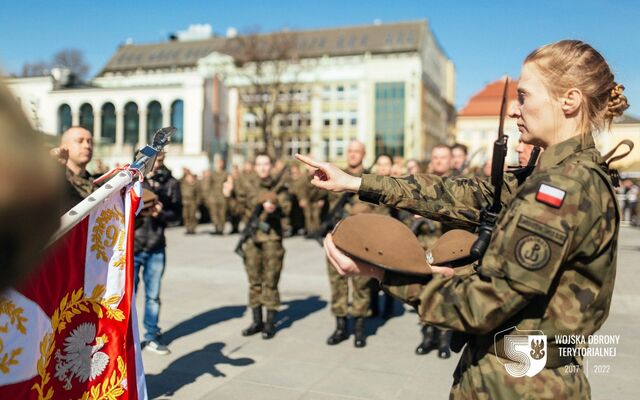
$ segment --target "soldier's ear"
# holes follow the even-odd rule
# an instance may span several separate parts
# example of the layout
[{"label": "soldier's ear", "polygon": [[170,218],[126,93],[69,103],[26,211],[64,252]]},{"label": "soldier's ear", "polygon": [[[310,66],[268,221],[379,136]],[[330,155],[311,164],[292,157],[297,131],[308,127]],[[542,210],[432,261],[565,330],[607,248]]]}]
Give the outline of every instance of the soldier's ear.
[{"label": "soldier's ear", "polygon": [[583,95],[579,88],[572,88],[567,90],[564,94],[560,99],[561,103],[561,107],[565,116],[569,116],[574,115],[579,111],[582,105]]}]

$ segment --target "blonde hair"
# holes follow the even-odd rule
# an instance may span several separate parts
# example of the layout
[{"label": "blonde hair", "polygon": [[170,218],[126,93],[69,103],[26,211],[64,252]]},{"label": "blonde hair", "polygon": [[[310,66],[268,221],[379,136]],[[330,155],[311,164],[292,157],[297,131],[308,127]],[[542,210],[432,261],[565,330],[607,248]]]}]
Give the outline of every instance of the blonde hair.
[{"label": "blonde hair", "polygon": [[610,127],[613,118],[621,115],[629,106],[624,91],[624,86],[615,82],[613,72],[603,56],[591,46],[579,40],[563,40],[537,48],[527,56],[524,63],[533,63],[542,74],[547,87],[553,95],[558,96],[572,88],[578,88],[583,93],[581,129],[583,133],[600,131],[605,126]]}]

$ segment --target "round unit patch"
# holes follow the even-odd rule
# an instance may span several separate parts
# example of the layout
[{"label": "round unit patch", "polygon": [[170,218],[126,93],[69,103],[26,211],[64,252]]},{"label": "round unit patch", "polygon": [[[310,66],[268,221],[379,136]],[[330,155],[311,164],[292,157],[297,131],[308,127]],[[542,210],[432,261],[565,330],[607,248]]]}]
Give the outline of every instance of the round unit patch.
[{"label": "round unit patch", "polygon": [[545,266],[549,260],[551,255],[551,250],[549,244],[543,239],[534,235],[530,235],[524,237],[517,242],[515,253],[517,261],[524,267],[531,270],[537,270]]}]

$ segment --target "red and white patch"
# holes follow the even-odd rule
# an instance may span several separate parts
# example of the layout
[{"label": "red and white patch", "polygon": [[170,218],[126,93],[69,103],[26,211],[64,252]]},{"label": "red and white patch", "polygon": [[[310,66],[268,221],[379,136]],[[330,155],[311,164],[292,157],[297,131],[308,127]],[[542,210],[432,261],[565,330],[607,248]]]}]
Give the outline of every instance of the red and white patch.
[{"label": "red and white patch", "polygon": [[536,200],[540,202],[551,206],[556,208],[560,208],[563,202],[566,195],[566,192],[562,190],[543,183],[542,183],[536,195]]}]

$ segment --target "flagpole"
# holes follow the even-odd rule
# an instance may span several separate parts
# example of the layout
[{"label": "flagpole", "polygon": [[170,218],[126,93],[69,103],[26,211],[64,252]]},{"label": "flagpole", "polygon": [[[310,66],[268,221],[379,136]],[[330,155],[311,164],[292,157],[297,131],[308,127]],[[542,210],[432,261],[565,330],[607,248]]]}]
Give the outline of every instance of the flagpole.
[{"label": "flagpole", "polygon": [[55,242],[80,222],[98,205],[115,192],[119,191],[130,183],[137,174],[143,177],[148,173],[153,165],[157,154],[162,151],[170,139],[170,136],[174,133],[176,129],[172,127],[167,127],[157,130],[154,136],[152,145],[147,145],[139,151],[133,164],[121,170],[105,184],[93,192],[86,198],[75,206],[61,217],[60,227],[53,235],[49,242],[48,246]]}]

